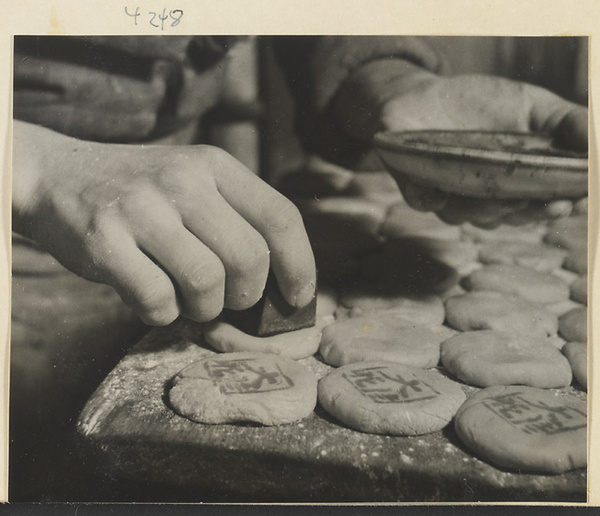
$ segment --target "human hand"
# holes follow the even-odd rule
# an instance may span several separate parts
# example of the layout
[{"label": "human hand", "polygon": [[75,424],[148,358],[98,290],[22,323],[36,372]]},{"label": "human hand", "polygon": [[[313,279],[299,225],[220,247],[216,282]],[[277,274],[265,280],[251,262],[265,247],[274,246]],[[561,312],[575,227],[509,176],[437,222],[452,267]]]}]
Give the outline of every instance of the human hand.
[{"label": "human hand", "polygon": [[[556,145],[578,151],[587,151],[587,108],[567,101],[540,87],[492,76],[470,75],[443,77],[427,72],[416,66],[402,61],[394,62],[387,60],[370,63],[353,76],[338,99],[338,120],[356,107],[362,105],[363,120],[349,117],[346,127],[354,137],[365,139],[382,130],[401,131],[434,129],[445,130],[475,130],[548,133],[555,139]],[[436,212],[444,221],[455,224],[468,221],[482,227],[494,227],[502,223],[519,224],[533,220],[568,215],[572,209],[572,201],[560,200],[548,203],[528,200],[510,201],[491,201],[451,195],[419,185],[405,179],[397,180],[405,199],[414,209]],[[362,128],[353,130],[350,125]],[[370,113],[366,120],[363,113]],[[363,109],[370,104],[371,109]]]},{"label": "human hand", "polygon": [[77,140],[34,125],[15,121],[14,140],[15,144],[13,176],[13,223],[15,230],[35,240],[68,268],[87,279],[110,284],[147,324],[166,325],[181,314],[198,321],[207,321],[216,317],[224,307],[235,309],[249,308],[260,299],[271,265],[283,295],[290,304],[303,307],[313,298],[316,283],[314,258],[298,211],[293,204],[270,187],[224,151],[210,146],[156,146],[104,144]]}]

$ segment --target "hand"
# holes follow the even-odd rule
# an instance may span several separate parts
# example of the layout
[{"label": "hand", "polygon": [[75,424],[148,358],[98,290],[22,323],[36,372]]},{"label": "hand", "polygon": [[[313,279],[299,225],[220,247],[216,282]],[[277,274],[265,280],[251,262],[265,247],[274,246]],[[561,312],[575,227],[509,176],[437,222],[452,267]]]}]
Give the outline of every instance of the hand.
[{"label": "hand", "polygon": [[[587,150],[588,129],[586,108],[567,101],[540,87],[492,76],[474,75],[443,77],[435,75],[407,62],[386,60],[373,62],[363,68],[351,79],[338,99],[337,110],[339,119],[352,110],[363,114],[363,120],[347,116],[346,129],[356,138],[367,139],[380,130],[485,130],[550,133],[558,145],[579,151]],[[548,203],[528,201],[491,201],[454,196],[418,185],[407,180],[400,180],[399,185],[407,203],[418,210],[435,211],[439,217],[450,223],[470,222],[483,227],[494,227],[501,223],[519,224],[532,220],[568,215],[573,207],[571,201],[565,200]]]},{"label": "hand", "polygon": [[13,220],[15,229],[34,239],[66,266],[87,279],[110,284],[147,324],[166,325],[182,314],[199,322],[216,318],[223,308],[246,309],[261,298],[270,265],[274,271],[283,295],[293,306],[304,306],[313,298],[316,283],[314,258],[299,213],[293,204],[267,185],[224,151],[210,146],[150,146],[102,144],[73,139],[43,128],[15,121],[14,141]]}]

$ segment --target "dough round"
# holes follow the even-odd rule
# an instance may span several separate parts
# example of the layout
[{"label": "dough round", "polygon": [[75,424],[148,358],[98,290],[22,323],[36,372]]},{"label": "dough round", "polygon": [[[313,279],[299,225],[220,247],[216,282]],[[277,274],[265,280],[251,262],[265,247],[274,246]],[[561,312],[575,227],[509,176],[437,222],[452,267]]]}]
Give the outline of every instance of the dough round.
[{"label": "dough round", "polygon": [[460,331],[492,330],[509,331],[542,337],[549,337],[555,335],[558,329],[558,318],[541,305],[527,301],[518,297],[495,292],[479,291],[448,298],[445,303],[447,324]]},{"label": "dough round", "polygon": [[360,261],[360,268],[362,276],[370,283],[380,284],[386,288],[395,288],[398,293],[413,296],[429,295],[446,291],[458,282],[458,275],[455,269],[433,257],[432,253],[423,239],[416,239],[398,239],[388,243],[380,252],[369,254]]},{"label": "dough round", "polygon": [[561,350],[568,360],[572,368],[573,374],[578,382],[587,390],[588,383],[587,362],[587,344],[579,342],[568,342],[563,346]]},{"label": "dough round", "polygon": [[381,233],[388,238],[411,237],[429,237],[439,239],[456,241],[460,238],[461,230],[459,226],[447,224],[440,219],[432,212],[422,212],[414,209],[403,202],[391,207],[381,228]]},{"label": "dough round", "polygon": [[570,251],[568,255],[567,255],[563,264],[563,267],[579,274],[587,274],[588,270],[588,264],[587,249],[578,250]]},{"label": "dough round", "polygon": [[434,372],[383,361],[353,363],[340,367],[319,381],[318,392],[319,402],[327,412],[351,428],[370,433],[398,435],[421,435],[439,430],[448,424],[465,399],[465,395],[460,385]]},{"label": "dough round", "polygon": [[254,352],[274,354],[297,360],[313,355],[318,349],[321,332],[321,328],[317,326],[311,327],[267,337],[256,337],[243,332],[225,321],[215,320],[205,325],[203,333],[206,341],[215,350],[227,353],[238,352]]},{"label": "dough round", "polygon": [[587,463],[587,426],[586,403],[573,396],[561,395],[551,391],[523,386],[497,386],[487,388],[477,393],[465,402],[456,415],[455,426],[458,436],[465,445],[475,453],[497,465],[515,470],[523,470],[547,473],[558,473],[577,468],[585,467]]},{"label": "dough round", "polygon": [[549,225],[545,238],[545,241],[558,247],[564,248],[573,251],[582,251],[587,249],[587,240],[588,226],[587,215],[577,215],[557,220]]},{"label": "dough round", "polygon": [[588,285],[588,280],[587,275],[583,275],[585,276],[581,276],[572,283],[570,287],[571,294],[571,298],[576,301],[583,304],[587,305]]},{"label": "dough round", "polygon": [[443,263],[455,269],[461,277],[482,266],[477,262],[478,252],[477,247],[471,240],[449,240],[429,238],[413,239],[420,242],[422,247],[428,250],[431,256]]},{"label": "dough round", "polygon": [[502,225],[493,229],[484,229],[473,225],[469,223],[464,223],[461,227],[463,235],[475,241],[480,243],[499,240],[506,241],[517,241],[531,243],[540,243],[546,231],[546,226],[538,223],[532,223],[520,226],[506,225]]},{"label": "dough round", "polygon": [[549,245],[528,243],[516,241],[495,241],[484,244],[479,251],[479,258],[482,263],[487,264],[500,264],[520,266],[534,269],[540,272],[550,272],[561,267],[567,253],[563,250]]},{"label": "dough round", "polygon": [[464,286],[467,290],[478,291],[491,291],[517,295],[527,300],[539,303],[548,304],[557,303],[569,298],[569,286],[561,279],[551,275],[538,272],[530,268],[526,267],[499,264],[495,265],[489,265],[475,271],[465,279]]},{"label": "dough round", "polygon": [[216,424],[247,421],[268,425],[276,425],[290,423],[306,417],[313,411],[316,404],[317,388],[317,377],[303,366],[289,359],[260,353],[233,353],[222,355],[215,355],[193,363],[182,370],[173,378],[173,385],[169,392],[169,400],[176,412],[185,417],[199,423]]},{"label": "dough round", "polygon": [[545,339],[517,333],[488,330],[462,333],[447,340],[441,345],[441,359],[444,366],[450,373],[468,384],[480,387],[486,387],[496,385],[526,385],[542,388],[558,388],[567,386],[571,383],[572,375],[569,363],[557,348]]},{"label": "dough round", "polygon": [[319,351],[326,363],[336,367],[354,362],[383,360],[423,368],[435,367],[439,363],[440,353],[440,343],[455,334],[455,331],[443,326],[407,326],[404,321],[384,316],[372,316],[340,320],[324,329],[321,339]]},{"label": "dough round", "polygon": [[561,316],[559,320],[559,332],[565,340],[579,342],[587,343],[587,307],[577,307]]},{"label": "dough round", "polygon": [[444,306],[441,298],[435,295],[408,297],[391,293],[376,287],[365,285],[356,285],[341,293],[340,300],[341,305],[351,310],[351,316],[358,315],[362,316],[373,315],[380,315],[384,313],[389,317],[403,319],[415,325],[441,325],[445,319]]}]

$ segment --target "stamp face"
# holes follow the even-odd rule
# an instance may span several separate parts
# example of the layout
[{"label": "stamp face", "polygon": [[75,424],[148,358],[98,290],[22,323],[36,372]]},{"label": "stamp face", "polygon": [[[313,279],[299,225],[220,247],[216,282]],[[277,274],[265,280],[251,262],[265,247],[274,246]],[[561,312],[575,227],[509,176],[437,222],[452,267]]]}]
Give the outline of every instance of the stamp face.
[{"label": "stamp face", "polygon": [[376,403],[407,403],[432,399],[438,396],[438,392],[429,385],[413,376],[405,375],[405,377],[382,366],[376,366],[345,372],[343,376],[356,390]]},{"label": "stamp face", "polygon": [[224,395],[256,393],[290,389],[294,386],[293,381],[283,373],[277,364],[269,362],[265,362],[252,358],[245,358],[241,359],[219,360],[209,360],[205,362],[204,367],[208,376]]},{"label": "stamp face", "polygon": [[537,402],[526,399],[521,392],[514,392],[504,395],[497,396],[487,399],[483,403],[486,407],[508,423],[512,425],[526,434],[536,434],[553,435],[584,428],[588,425],[586,413],[573,407],[553,407],[541,401]]}]

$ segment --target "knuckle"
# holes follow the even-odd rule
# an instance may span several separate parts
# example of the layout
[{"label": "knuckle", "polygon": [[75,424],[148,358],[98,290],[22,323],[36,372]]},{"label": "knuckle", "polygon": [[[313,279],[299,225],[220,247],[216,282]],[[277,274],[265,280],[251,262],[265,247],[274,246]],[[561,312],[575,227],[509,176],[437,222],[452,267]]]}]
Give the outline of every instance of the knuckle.
[{"label": "knuckle", "polygon": [[283,197],[278,197],[267,205],[265,209],[263,215],[270,231],[278,233],[285,233],[303,225],[302,217],[297,207],[290,201]]},{"label": "knuckle", "polygon": [[227,263],[227,267],[228,273],[236,276],[259,272],[259,271],[268,269],[269,259],[269,249],[264,239],[257,234],[253,235],[248,235],[244,238],[241,246],[239,239],[235,242],[228,254]]},{"label": "knuckle", "polygon": [[154,279],[154,281],[149,282],[145,282],[143,287],[139,289],[134,293],[135,303],[138,308],[137,312],[147,324],[160,326],[169,324],[175,320],[178,315],[173,287],[169,280]]},{"label": "knuckle", "polygon": [[214,165],[223,165],[232,160],[232,156],[224,150],[218,147],[209,145],[200,145],[195,148],[199,151],[198,152],[200,159],[206,160],[209,164]]},{"label": "knuckle", "polygon": [[189,266],[186,272],[182,275],[180,287],[186,292],[201,295],[205,293],[224,289],[225,277],[225,270],[219,259],[207,259],[202,262],[195,263]]}]

